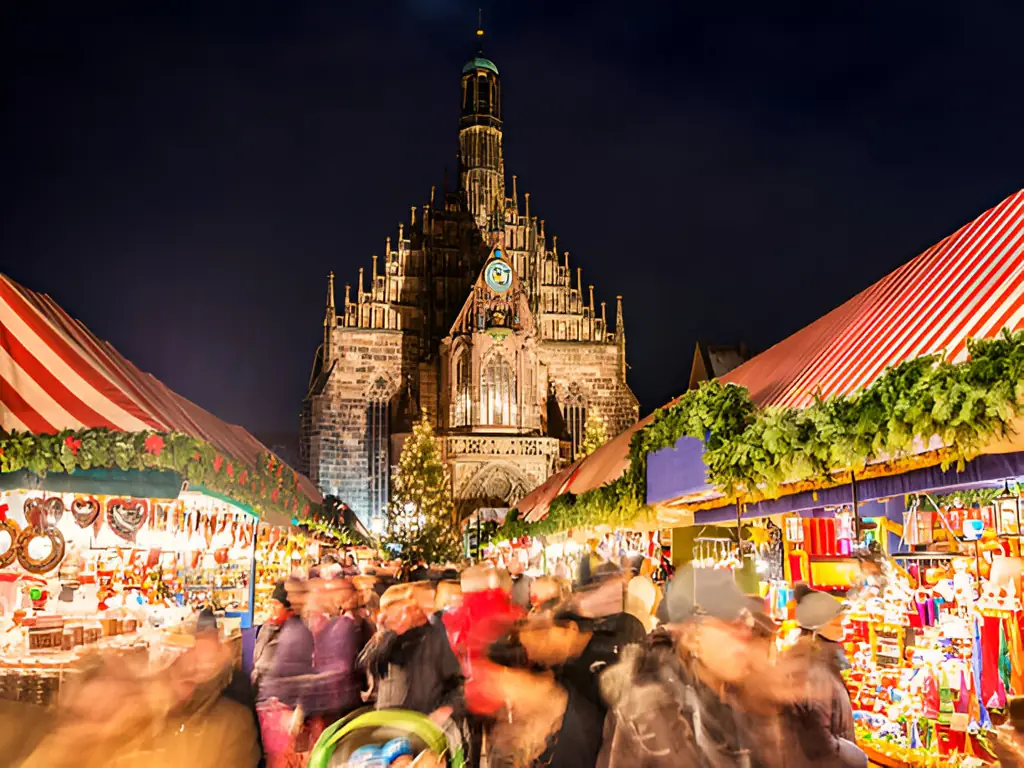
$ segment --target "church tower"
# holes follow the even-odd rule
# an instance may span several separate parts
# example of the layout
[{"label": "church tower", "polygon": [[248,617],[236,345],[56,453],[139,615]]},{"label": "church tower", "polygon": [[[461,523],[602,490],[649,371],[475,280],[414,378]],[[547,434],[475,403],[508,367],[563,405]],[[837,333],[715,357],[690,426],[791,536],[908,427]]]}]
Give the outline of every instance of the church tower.
[{"label": "church tower", "polygon": [[459,172],[460,190],[468,210],[474,217],[479,228],[484,232],[502,226],[505,204],[504,166],[502,150],[501,87],[498,67],[483,55],[483,30],[480,26],[476,32],[478,43],[476,55],[466,62],[462,70]]},{"label": "church tower", "polygon": [[638,403],[626,383],[625,340],[621,300],[615,306],[616,328],[608,326],[605,302],[595,303],[594,286],[584,286],[582,273],[531,206],[529,192],[520,197],[515,175],[506,194],[503,148],[501,85],[498,67],[482,53],[483,30],[478,28],[476,53],[461,67],[458,188],[431,189],[424,205],[413,206],[381,248],[335,298],[333,275],[329,279],[323,331],[300,414],[302,468],[324,493],[340,497],[373,531],[380,532],[386,520],[393,474],[412,423],[421,416],[432,423],[452,484],[452,495],[462,517],[481,508],[509,508],[580,454],[589,420],[599,421],[609,435],[619,434],[638,418]]}]

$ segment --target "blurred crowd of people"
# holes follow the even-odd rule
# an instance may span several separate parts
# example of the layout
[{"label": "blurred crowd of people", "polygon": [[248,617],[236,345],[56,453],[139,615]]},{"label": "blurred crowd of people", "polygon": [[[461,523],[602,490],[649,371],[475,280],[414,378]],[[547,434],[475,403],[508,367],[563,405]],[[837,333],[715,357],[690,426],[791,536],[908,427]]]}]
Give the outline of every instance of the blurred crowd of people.
[{"label": "blurred crowd of people", "polygon": [[374,563],[362,573],[352,561],[329,560],[275,587],[273,615],[258,632],[251,676],[243,676],[221,642],[212,614],[200,614],[192,647],[158,675],[124,663],[100,663],[63,697],[58,711],[42,714],[12,708],[0,714],[11,724],[0,738],[0,752],[7,764],[33,768],[113,766],[288,767],[305,765],[313,744],[328,725],[363,707],[411,709],[429,716],[475,767],[630,768],[695,765],[702,768],[863,767],[868,761],[854,743],[853,714],[842,678],[841,603],[829,595],[801,587],[796,614],[805,634],[792,646],[779,651],[775,627],[760,602],[742,594],[728,570],[685,567],[662,590],[654,585],[642,562],[583,568],[573,584],[566,578],[526,575],[524,561],[514,557],[507,563],[441,569]]}]

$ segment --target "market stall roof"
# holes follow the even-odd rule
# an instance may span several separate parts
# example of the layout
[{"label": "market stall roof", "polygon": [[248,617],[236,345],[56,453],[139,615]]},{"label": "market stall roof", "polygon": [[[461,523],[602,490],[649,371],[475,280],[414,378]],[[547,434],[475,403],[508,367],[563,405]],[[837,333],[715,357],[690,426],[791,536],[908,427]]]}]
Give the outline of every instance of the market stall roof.
[{"label": "market stall roof", "polygon": [[[889,366],[920,356],[941,351],[956,362],[967,358],[965,338],[994,337],[1004,326],[1016,331],[1024,327],[1024,191],[1022,189],[823,317],[723,376],[720,380],[746,387],[757,405],[808,406],[817,392],[824,396],[848,394],[869,384]],[[532,523],[544,518],[554,497],[569,492],[576,494],[616,481],[626,471],[632,435],[652,420],[653,413],[573,466],[555,475],[517,504],[520,518]]]},{"label": "market stall roof", "polygon": [[[272,452],[244,429],[225,422],[171,390],[151,375],[142,372],[107,343],[97,338],[83,324],[69,316],[52,298],[24,287],[0,273],[0,429],[52,434],[65,429],[104,428],[132,432],[147,431],[178,431],[207,442],[224,453],[255,466],[259,455]],[[317,504],[323,499],[310,480],[299,474],[299,486],[304,495]]]},{"label": "market stall roof", "polygon": [[634,424],[591,454],[579,460],[554,475],[521,500],[516,506],[520,519],[529,522],[536,522],[546,515],[551,502],[558,496],[570,492],[577,495],[619,479],[629,466],[629,452],[633,435],[649,423],[654,417],[653,413]]},{"label": "market stall roof", "polygon": [[1024,326],[1024,190],[1021,190],[818,320],[723,376],[721,380],[744,386],[758,405],[808,406],[817,392],[826,397],[852,393],[876,380],[887,367],[928,354],[943,352],[954,362],[967,359],[966,338],[994,338],[1005,327],[1016,331]]}]

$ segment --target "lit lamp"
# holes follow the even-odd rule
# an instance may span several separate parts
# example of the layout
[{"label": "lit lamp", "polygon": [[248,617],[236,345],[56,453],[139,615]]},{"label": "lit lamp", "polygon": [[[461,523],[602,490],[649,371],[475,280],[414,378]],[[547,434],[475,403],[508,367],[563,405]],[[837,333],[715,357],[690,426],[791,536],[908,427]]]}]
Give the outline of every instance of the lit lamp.
[{"label": "lit lamp", "polygon": [[996,534],[1001,537],[1019,537],[1021,533],[1020,508],[1020,494],[1010,491],[1008,481],[1003,493],[994,499]]}]

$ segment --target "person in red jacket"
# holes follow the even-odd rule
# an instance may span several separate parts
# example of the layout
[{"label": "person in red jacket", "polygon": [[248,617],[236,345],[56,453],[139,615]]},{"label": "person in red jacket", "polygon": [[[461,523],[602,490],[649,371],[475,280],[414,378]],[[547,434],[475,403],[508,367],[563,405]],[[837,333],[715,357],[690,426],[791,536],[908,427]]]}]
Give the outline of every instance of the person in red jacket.
[{"label": "person in red jacket", "polygon": [[467,568],[461,576],[462,594],[461,605],[444,614],[443,621],[452,647],[460,662],[465,680],[464,688],[465,704],[471,719],[471,756],[478,755],[484,726],[507,704],[496,680],[503,668],[488,658],[488,650],[491,644],[504,636],[525,613],[510,600],[511,580],[507,572],[488,565]]}]

